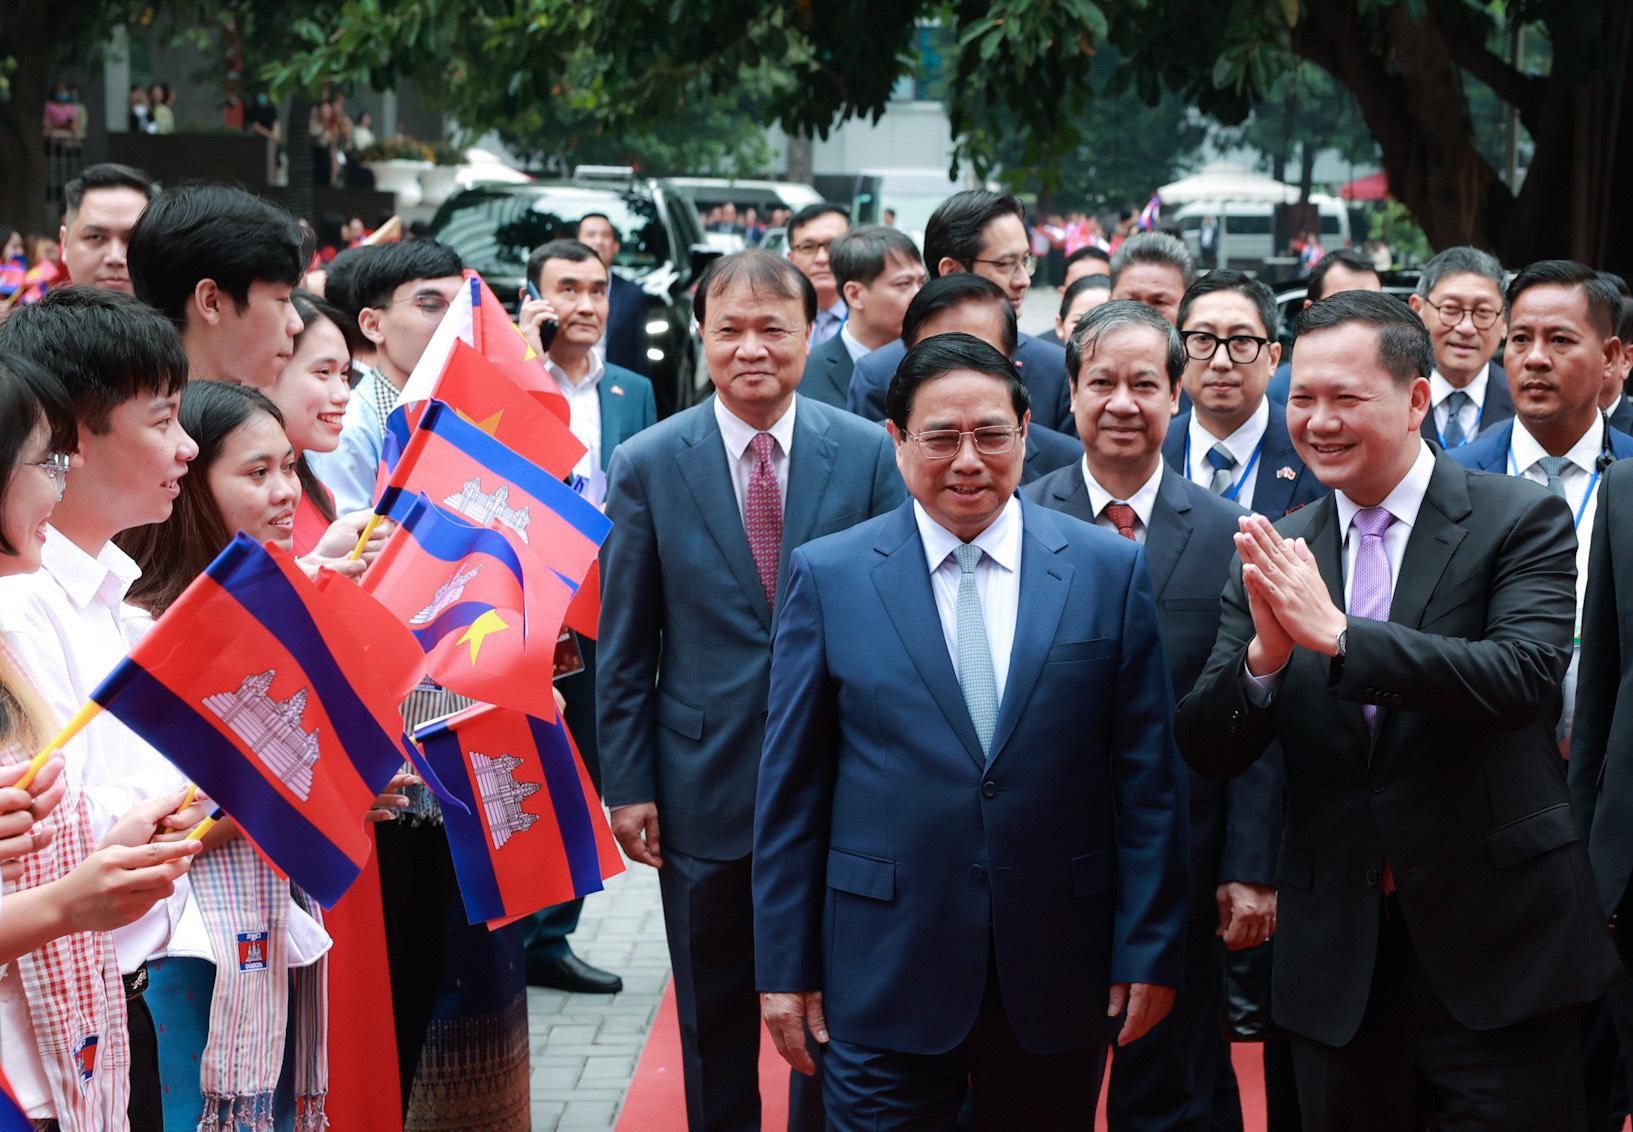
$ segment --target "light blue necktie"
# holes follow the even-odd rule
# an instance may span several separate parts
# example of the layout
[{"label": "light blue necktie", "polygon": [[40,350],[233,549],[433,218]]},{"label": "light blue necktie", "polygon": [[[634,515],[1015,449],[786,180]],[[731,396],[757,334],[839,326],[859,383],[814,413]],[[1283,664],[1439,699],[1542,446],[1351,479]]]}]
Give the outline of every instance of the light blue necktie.
[{"label": "light blue necktie", "polygon": [[1206,462],[1214,469],[1210,489],[1213,493],[1222,495],[1229,491],[1234,481],[1233,470],[1238,462],[1235,456],[1223,441],[1218,441],[1205,455]]},{"label": "light blue necktie", "polygon": [[1448,450],[1460,447],[1468,442],[1470,438],[1466,434],[1461,421],[1461,410],[1466,405],[1472,403],[1472,399],[1464,390],[1454,390],[1443,400],[1448,410],[1446,426],[1442,433],[1443,447]]},{"label": "light blue necktie", "polygon": [[984,552],[975,545],[965,543],[957,546],[953,552],[961,569],[956,605],[958,676],[962,692],[983,753],[989,754],[998,714],[999,702],[994,668],[975,578],[975,570]]},{"label": "light blue necktie", "polygon": [[1559,456],[1546,456],[1538,459],[1537,464],[1547,477],[1546,482],[1547,489],[1558,498],[1564,500],[1566,496],[1562,476],[1563,471],[1570,463],[1569,457]]}]

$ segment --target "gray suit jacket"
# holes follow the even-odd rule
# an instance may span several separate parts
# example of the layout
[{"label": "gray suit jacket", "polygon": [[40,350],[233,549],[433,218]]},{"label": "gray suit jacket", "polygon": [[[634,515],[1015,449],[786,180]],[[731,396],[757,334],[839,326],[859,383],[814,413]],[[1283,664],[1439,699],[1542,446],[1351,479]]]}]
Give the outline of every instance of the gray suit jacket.
[{"label": "gray suit jacket", "polygon": [[[601,553],[603,596],[597,669],[598,729],[606,801],[610,806],[657,801],[663,846],[716,861],[743,858],[751,849],[755,793],[767,702],[771,643],[775,624],[752,560],[711,398],[625,440],[612,454],[606,508],[614,528]],[[784,595],[789,555],[796,546],[895,508],[906,498],[887,434],[871,423],[801,396],[797,400],[779,569],[778,600]]]},{"label": "gray suit jacket", "polygon": [[836,334],[810,352],[799,391],[802,396],[841,409],[846,407],[854,363],[839,334]]}]

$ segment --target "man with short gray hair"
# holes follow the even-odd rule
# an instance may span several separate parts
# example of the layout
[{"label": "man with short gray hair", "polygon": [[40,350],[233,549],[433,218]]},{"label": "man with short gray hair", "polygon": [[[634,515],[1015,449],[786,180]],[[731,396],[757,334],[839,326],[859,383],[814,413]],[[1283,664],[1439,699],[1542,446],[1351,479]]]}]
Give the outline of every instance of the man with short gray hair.
[{"label": "man with short gray hair", "polygon": [[1143,303],[1157,310],[1172,323],[1177,323],[1180,299],[1196,277],[1195,260],[1182,241],[1171,235],[1159,232],[1144,232],[1127,237],[1111,259],[1112,299],[1127,299]]},{"label": "man with short gray hair", "polygon": [[1503,314],[1503,268],[1494,255],[1472,246],[1456,246],[1440,252],[1423,267],[1416,293],[1407,299],[1429,330],[1436,364],[1430,377],[1431,408],[1422,425],[1423,436],[1449,450],[1461,447],[1492,426],[1514,416],[1514,405],[1503,369],[1491,363],[1506,330]]}]

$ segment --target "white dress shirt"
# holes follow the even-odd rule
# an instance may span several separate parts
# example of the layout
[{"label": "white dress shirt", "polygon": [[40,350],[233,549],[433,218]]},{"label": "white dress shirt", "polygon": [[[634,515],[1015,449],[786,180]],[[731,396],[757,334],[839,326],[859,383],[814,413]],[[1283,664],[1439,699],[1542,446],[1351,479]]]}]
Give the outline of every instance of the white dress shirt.
[{"label": "white dress shirt", "polygon": [[[757,461],[749,445],[760,430],[733,415],[716,394],[713,400],[715,416],[720,429],[732,477],[732,482],[740,517],[744,514],[746,495]],[[791,398],[787,411],[767,430],[775,441],[771,463],[777,479],[780,499],[786,512],[788,472],[797,400]]]},{"label": "white dress shirt", "polygon": [[[544,360],[546,369],[567,401],[570,412],[569,428],[588,451],[573,468],[573,473],[592,483],[596,480],[595,471],[601,467],[601,411],[598,387],[606,371],[600,353],[592,348],[588,353],[589,367],[585,377],[575,382],[558,363],[547,355]],[[590,502],[599,503],[600,498],[592,498]]]},{"label": "white dress shirt", "polygon": [[1126,499],[1119,499],[1106,490],[1092,474],[1086,455],[1080,466],[1090,498],[1095,524],[1118,534],[1117,526],[1103,511],[1112,502],[1123,502],[1132,507],[1138,520],[1134,528],[1135,540],[1141,544],[1145,543],[1164,468],[1163,462],[1159,459],[1155,471],[1133,495]]},{"label": "white dress shirt", "polygon": [[[1391,594],[1397,591],[1405,550],[1432,477],[1436,457],[1427,443],[1420,443],[1419,453],[1406,474],[1380,505],[1396,518],[1383,534],[1382,539],[1391,574]],[[1343,550],[1343,582],[1346,611],[1351,603],[1355,562],[1362,539],[1352,537],[1354,516],[1363,508],[1341,491],[1334,491]],[[1244,661],[1244,690],[1250,702],[1262,706],[1270,701],[1285,669],[1262,676],[1255,676],[1247,672]]]},{"label": "white dress shirt", "polygon": [[[1012,497],[995,520],[971,542],[984,552],[974,571],[994,671],[999,704],[1003,702],[1018,615],[1023,524],[1019,499]],[[922,505],[915,501],[912,509],[925,550],[932,588],[944,637],[956,674],[958,663],[957,595],[963,573],[953,553],[961,540],[929,517]]]},{"label": "white dress shirt", "polygon": [[[1260,463],[1249,470],[1248,465],[1266,434],[1270,412],[1267,398],[1261,398],[1260,404],[1248,420],[1222,441],[1238,462],[1231,472],[1240,487],[1233,501],[1251,511],[1256,480],[1261,469]],[[1188,428],[1189,458],[1186,474],[1191,481],[1207,488],[1211,486],[1215,470],[1207,459],[1207,454],[1220,439],[1205,429],[1193,407]]]},{"label": "white dress shirt", "polygon": [[873,351],[861,343],[850,333],[848,320],[840,327],[839,334],[843,345],[850,357],[853,364]]},{"label": "white dress shirt", "polygon": [[810,342],[810,348],[813,349],[835,336],[848,318],[848,308],[842,298],[828,308],[818,311]]},{"label": "white dress shirt", "polygon": [[1445,401],[1453,392],[1461,390],[1469,396],[1470,401],[1462,406],[1458,416],[1467,440],[1472,440],[1477,436],[1483,413],[1489,376],[1489,366],[1482,366],[1475,377],[1464,387],[1453,386],[1437,369],[1432,370],[1430,377],[1432,410],[1438,435],[1444,437],[1450,417],[1450,407]]},{"label": "white dress shirt", "polygon": [[[1565,493],[1565,500],[1576,520],[1576,580],[1577,602],[1576,636],[1580,637],[1582,604],[1584,599],[1598,494],[1594,476],[1596,462],[1603,448],[1605,423],[1603,414],[1596,414],[1592,424],[1564,456],[1569,462],[1560,473]],[[1506,471],[1545,485],[1548,477],[1537,462],[1549,454],[1529,432],[1519,418],[1515,417]]]}]

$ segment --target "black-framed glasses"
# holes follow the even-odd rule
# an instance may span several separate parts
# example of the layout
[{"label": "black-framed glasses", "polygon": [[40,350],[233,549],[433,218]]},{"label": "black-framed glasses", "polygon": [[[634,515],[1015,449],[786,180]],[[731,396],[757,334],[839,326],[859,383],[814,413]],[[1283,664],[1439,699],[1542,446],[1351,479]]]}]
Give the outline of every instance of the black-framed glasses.
[{"label": "black-framed glasses", "polygon": [[1449,329],[1458,326],[1465,317],[1469,318],[1476,329],[1482,331],[1490,329],[1496,322],[1501,312],[1497,309],[1489,307],[1465,307],[1458,303],[1450,301],[1442,304],[1430,304],[1436,311],[1443,326]]},{"label": "black-framed glasses", "polygon": [[1181,331],[1188,356],[1193,360],[1207,362],[1215,357],[1221,345],[1225,346],[1228,358],[1235,364],[1248,364],[1256,360],[1270,339],[1251,335],[1235,335],[1221,337],[1205,331]]},{"label": "black-framed glasses", "polygon": [[1034,275],[1037,267],[1037,260],[1032,254],[1009,256],[998,259],[975,258],[972,262],[985,264],[995,267],[1004,277],[1012,277],[1018,273],[1023,273],[1029,278]]},{"label": "black-framed glasses", "polygon": [[48,454],[43,460],[35,462],[20,462],[23,466],[38,467],[45,471],[55,488],[57,500],[61,501],[65,492],[68,475],[70,468],[71,457],[67,453],[54,452]]},{"label": "black-framed glasses", "polygon": [[923,456],[930,460],[948,460],[956,457],[962,446],[964,437],[970,437],[978,454],[989,456],[1003,455],[1012,451],[1022,426],[986,426],[972,430],[937,430],[908,435],[919,447]]},{"label": "black-framed glasses", "polygon": [[806,240],[791,246],[791,251],[802,256],[813,257],[820,252],[831,251],[833,240],[824,241]]}]

